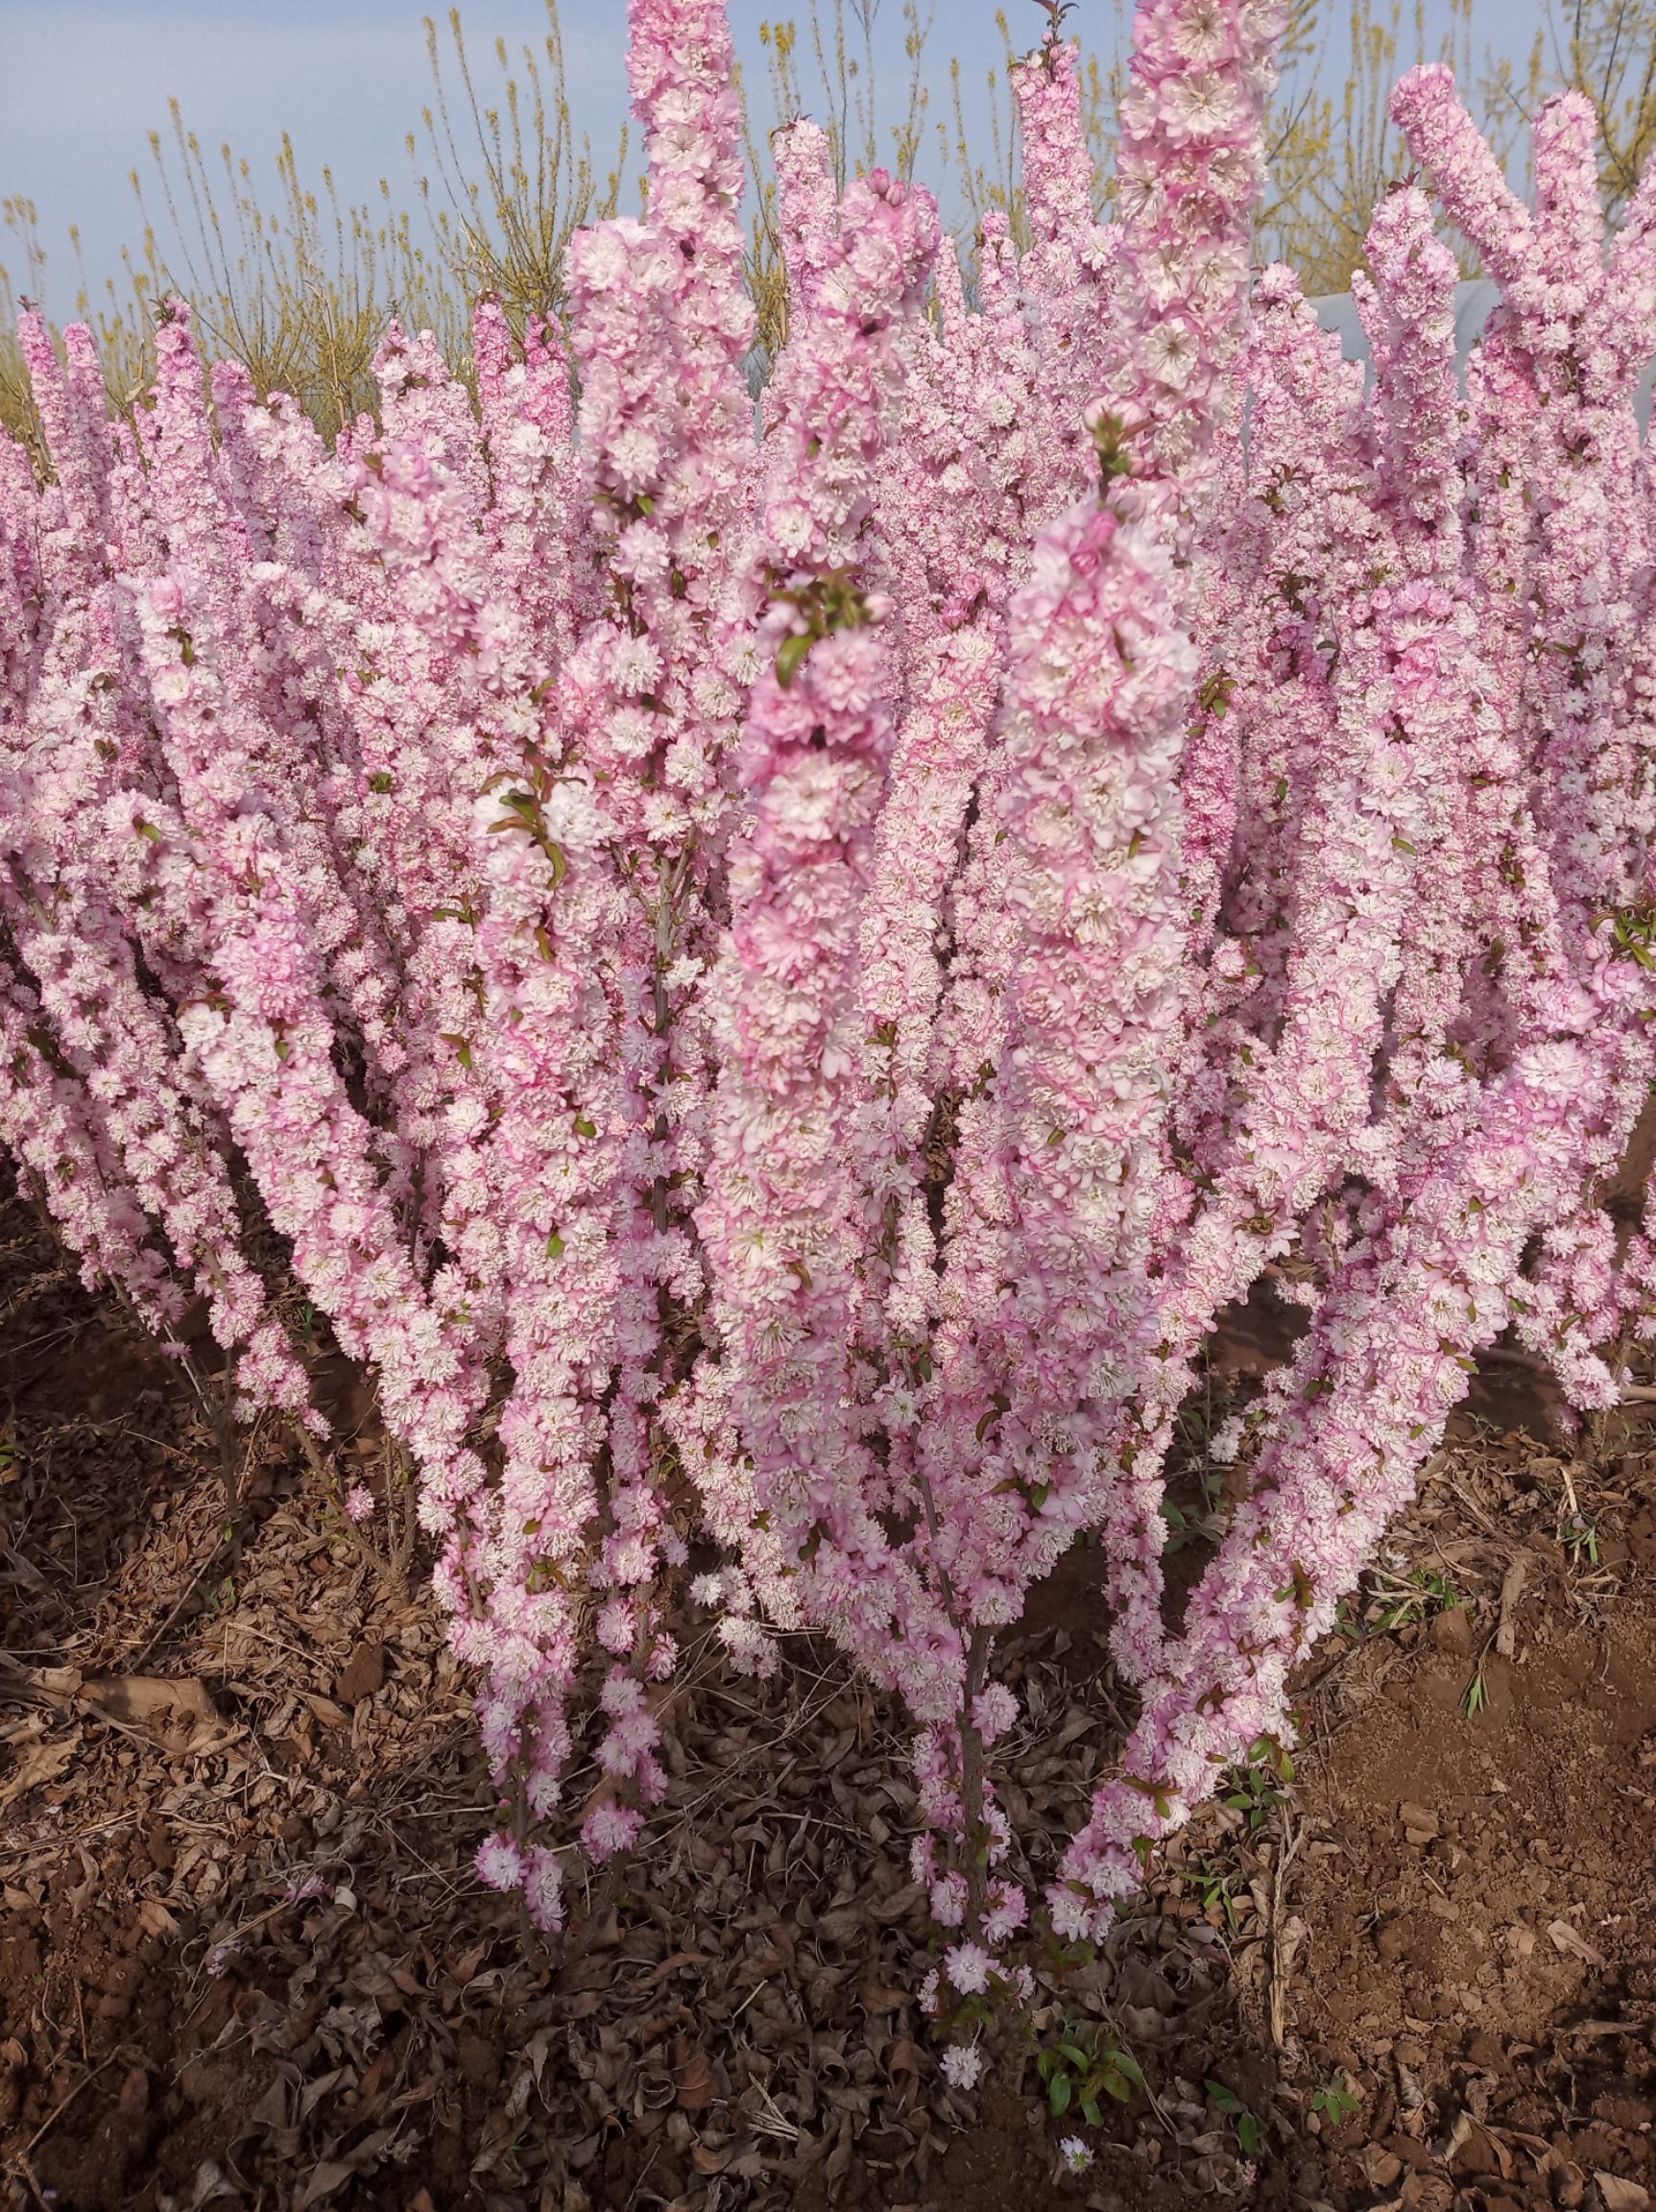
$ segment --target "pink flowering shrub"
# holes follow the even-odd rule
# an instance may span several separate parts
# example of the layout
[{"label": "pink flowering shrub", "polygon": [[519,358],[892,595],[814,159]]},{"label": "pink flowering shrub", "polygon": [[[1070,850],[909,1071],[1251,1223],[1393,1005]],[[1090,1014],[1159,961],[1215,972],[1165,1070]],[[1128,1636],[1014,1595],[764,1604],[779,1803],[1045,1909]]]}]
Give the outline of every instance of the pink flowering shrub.
[{"label": "pink flowering shrub", "polygon": [[[408,1458],[503,1812],[477,1869],[556,1930],[571,1870],[648,1839],[685,1619],[710,1612],[734,1665],[771,1672],[783,1630],[825,1632],[913,1716],[923,1824],[913,1851],[941,1936],[928,2001],[962,2028],[1025,1973],[1008,1957],[1038,1876],[995,1792],[995,1746],[1019,1721],[996,1643],[1069,1544],[1097,1542],[1110,1643],[1139,1717],[1043,1905],[1061,1936],[1098,1935],[1152,1851],[1250,1745],[1289,1741],[1288,1679],[1408,1497],[1480,1352],[1510,1328],[1582,1411],[1616,1401],[1627,1344],[1656,1311],[1656,1221],[1620,1238],[1601,1200],[1656,1070],[1656,475],[1631,400],[1656,339],[1656,178],[1605,237],[1585,108],[1566,98],[1537,122],[1535,205],[1516,200],[1439,68],[1405,78],[1394,112],[1445,218],[1476,244],[1504,299],[1459,389],[1450,259],[1415,183],[1377,211],[1358,296],[1377,374],[1345,367],[1285,271],[1249,272],[1275,0],[1141,0],[1111,222],[1096,220],[1071,51],[1054,36],[1018,66],[1031,247],[986,224],[971,288],[927,196],[878,172],[836,192],[822,132],[798,123],[776,147],[791,330],[756,402],[731,38],[719,0],[633,0],[633,89],[650,157],[647,220],[601,223],[571,248],[567,327],[476,310],[476,406],[425,338],[387,333],[379,412],[326,448],[290,402],[199,358],[185,308],[168,309],[155,391],[129,422],[110,419],[87,333],[22,329],[53,468],[0,454],[0,1140],[83,1264],[178,1351],[210,1334],[228,1401],[329,1437],[290,1316],[297,1287],[373,1382],[388,1436]],[[1307,1334],[1222,1449],[1246,1455],[1245,1492],[1177,1630],[1164,1608],[1164,1479],[1177,1419],[1218,1320],[1269,1269],[1306,1309]],[[948,2078],[969,2086],[980,2061],[957,2032]]]}]

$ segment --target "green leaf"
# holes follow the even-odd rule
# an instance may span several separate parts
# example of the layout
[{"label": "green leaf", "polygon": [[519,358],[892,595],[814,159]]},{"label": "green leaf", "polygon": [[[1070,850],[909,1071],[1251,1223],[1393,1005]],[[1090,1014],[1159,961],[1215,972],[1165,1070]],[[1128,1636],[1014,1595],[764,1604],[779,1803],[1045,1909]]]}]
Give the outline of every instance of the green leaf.
[{"label": "green leaf", "polygon": [[1112,2061],[1115,2071],[1123,2076],[1137,2087],[1142,2089],[1145,2085],[1143,2073],[1137,2060],[1129,2053],[1117,2051],[1113,2054]]},{"label": "green leaf", "polygon": [[[976,1441],[983,1443],[990,1428],[1009,1409],[1010,1402],[1003,1394],[997,1392],[993,1395],[990,1409],[982,1416],[975,1429]],[[1017,1487],[1015,1482],[1011,1487]]]},{"label": "green leaf", "polygon": [[809,652],[814,639],[807,634],[790,634],[782,642],[778,652],[775,664],[778,683],[784,690],[788,689]]},{"label": "green leaf", "polygon": [[1210,2078],[1204,2080],[1204,2088],[1217,2110],[1228,2115],[1239,2113],[1245,2109],[1239,2096],[1220,2082]]},{"label": "green leaf", "polygon": [[1102,2113],[1095,2097],[1090,2094],[1082,2098],[1080,2108],[1083,2116],[1091,2127],[1099,2127],[1102,2123]]},{"label": "green leaf", "polygon": [[584,1139],[590,1139],[595,1137],[597,1133],[596,1123],[585,1116],[577,1116],[574,1124],[576,1133]]},{"label": "green leaf", "polygon": [[1049,2094],[1050,2107],[1055,2116],[1062,2117],[1069,2105],[1072,2090],[1071,2079],[1068,2074],[1060,2072],[1052,2081]]}]

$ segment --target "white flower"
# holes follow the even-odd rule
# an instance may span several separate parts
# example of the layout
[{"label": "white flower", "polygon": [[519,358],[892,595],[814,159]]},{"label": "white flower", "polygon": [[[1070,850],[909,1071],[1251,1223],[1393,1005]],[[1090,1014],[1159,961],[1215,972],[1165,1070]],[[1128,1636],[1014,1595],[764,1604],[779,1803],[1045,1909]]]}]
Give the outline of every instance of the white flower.
[{"label": "white flower", "polygon": [[945,2076],[951,2086],[961,2090],[971,2089],[979,2079],[982,2068],[981,2054],[977,2045],[951,2045],[943,2055],[942,2065]]},{"label": "white flower", "polygon": [[948,1979],[958,1991],[966,1995],[980,1993],[987,1988],[993,1962],[988,1953],[975,1943],[966,1942],[945,1951],[943,1963]]},{"label": "white flower", "polygon": [[646,637],[627,637],[618,641],[612,656],[611,673],[617,689],[624,693],[642,694],[650,690],[660,673],[660,657],[656,647]]},{"label": "white flower", "polygon": [[170,666],[162,669],[154,677],[152,685],[153,695],[161,704],[170,706],[180,704],[190,696],[193,686],[189,672],[181,666]]},{"label": "white flower", "polygon": [[1235,1464],[1240,1449],[1244,1431],[1244,1425],[1240,1417],[1232,1415],[1213,1432],[1209,1444],[1209,1458],[1215,1463],[1228,1466]]},{"label": "white flower", "polygon": [[1175,320],[1155,326],[1146,337],[1144,348],[1146,365],[1151,374],[1164,384],[1176,389],[1186,384],[1196,362],[1197,351],[1194,334],[1188,326]]},{"label": "white flower", "polygon": [[1188,0],[1174,27],[1172,41],[1175,51],[1186,60],[1201,67],[1224,60],[1226,49],[1225,12],[1216,0]]},{"label": "white flower", "polygon": [[940,1926],[957,1928],[962,1925],[969,1900],[965,1879],[957,1870],[941,1875],[931,1887],[931,1914]]},{"label": "white flower", "polygon": [[490,1887],[508,1891],[520,1884],[523,1874],[523,1863],[517,1847],[508,1837],[496,1835],[488,1838],[478,1849],[475,1864],[480,1879]]},{"label": "white flower", "polygon": [[1093,2153],[1081,2137],[1072,2136],[1063,2140],[1060,2146],[1060,2152],[1066,2167],[1071,2173],[1077,2175],[1085,2172],[1092,2163]]}]

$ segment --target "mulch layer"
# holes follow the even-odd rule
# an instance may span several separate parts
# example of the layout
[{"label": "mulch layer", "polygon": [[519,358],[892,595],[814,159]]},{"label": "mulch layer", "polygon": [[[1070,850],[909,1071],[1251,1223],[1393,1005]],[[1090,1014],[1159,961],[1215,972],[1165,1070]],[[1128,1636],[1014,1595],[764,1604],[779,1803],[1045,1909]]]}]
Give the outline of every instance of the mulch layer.
[{"label": "mulch layer", "polygon": [[[55,2212],[379,2212],[1023,2211],[1162,2212],[1198,2198],[1308,2212],[1641,2212],[1656,2194],[1656,1433],[1632,1412],[1572,1457],[1520,1371],[1491,1366],[1418,1505],[1303,1678],[1304,1740],[1292,1780],[1253,1768],[1188,1830],[1095,1957],[1032,1951],[1040,1997],[970,2098],[948,2091],[914,1998],[934,1935],[907,1865],[914,1813],[901,1721],[828,1650],[800,1639],[774,1682],[737,1678],[702,1644],[672,1719],[670,1797],[622,1891],[592,1895],[574,1941],[549,1955],[470,1871],[493,1808],[460,1676],[419,1567],[355,1534],[326,1486],[272,1434],[250,1448],[246,1543],[230,1555],[215,1425],[169,1365],[81,1287],[33,1214],[0,1213],[0,2172],[7,2204]],[[1041,1881],[1123,1732],[1092,1554],[1080,1550],[1042,1590],[1005,1657],[1023,1710],[999,1779]],[[402,1525],[382,1449],[359,1406],[348,1462],[382,1494],[377,1531]],[[1233,1330],[1213,1390],[1246,1391],[1270,1313]],[[1223,1499],[1184,1483],[1187,1582]],[[1057,2146],[1078,2134],[1094,2156],[1072,2176]]]}]

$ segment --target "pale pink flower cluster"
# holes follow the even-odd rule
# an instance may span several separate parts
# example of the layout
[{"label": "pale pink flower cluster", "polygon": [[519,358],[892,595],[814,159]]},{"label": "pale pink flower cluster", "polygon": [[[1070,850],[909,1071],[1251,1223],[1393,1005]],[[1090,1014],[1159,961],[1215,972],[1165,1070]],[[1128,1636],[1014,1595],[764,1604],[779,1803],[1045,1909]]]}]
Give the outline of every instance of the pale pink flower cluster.
[{"label": "pale pink flower cluster", "polygon": [[862,1061],[855,982],[860,910],[868,895],[893,735],[894,669],[885,599],[866,589],[858,570],[873,518],[875,475],[894,421],[900,323],[918,314],[939,228],[932,204],[877,172],[848,189],[838,240],[791,341],[766,456],[762,539],[775,604],[765,621],[738,771],[752,825],[731,856],[732,931],[711,989],[719,1059],[708,1195],[699,1214],[733,1420],[753,1467],[754,1497],[816,1618],[845,1622],[853,1640],[876,1643],[893,1611],[852,1380],[863,1238],[856,1163],[846,1142]]},{"label": "pale pink flower cluster", "polygon": [[[200,355],[181,304],[162,316],[150,403],[112,418],[88,333],[20,330],[52,468],[0,445],[0,1139],[84,1268],[180,1353],[209,1336],[240,1413],[283,1412],[328,1448],[292,1313],[307,1303],[373,1384],[388,1433],[409,1457],[502,1810],[477,1872],[556,1929],[579,1862],[639,1849],[666,1791],[685,1621],[709,1615],[732,1666],[773,1673],[792,1630],[829,1634],[916,1723],[914,1866],[942,1936],[924,1992],[958,2089],[980,2079],[979,2019],[1034,1985],[1011,1954],[1031,1911],[996,1766],[1022,1720],[996,1658],[1034,1582],[1081,1536],[1102,1550],[1100,1622],[1140,1714],[1047,1901],[1060,1936],[1100,1936],[1151,1852],[1239,1757],[1287,1740],[1290,1675],[1407,1499],[1478,1354],[1505,1332],[1553,1365],[1575,1409],[1615,1402],[1627,1333],[1656,1322],[1656,1215],[1629,1240],[1604,1198],[1656,1069],[1656,480],[1632,397],[1656,340],[1656,180],[1606,238],[1580,102],[1537,118],[1534,205],[1520,202],[1438,68],[1404,80],[1395,111],[1424,175],[1377,210],[1357,292],[1376,379],[1344,365],[1286,270],[1249,271],[1280,11],[1273,0],[1143,0],[1122,115],[1116,220],[1099,222],[1073,49],[1054,35],[1017,68],[1030,243],[987,218],[971,290],[927,196],[877,173],[838,190],[827,135],[797,122],[775,146],[789,337],[760,364],[744,272],[740,106],[720,0],[631,0],[633,90],[650,164],[645,214],[576,237],[563,324],[476,308],[475,401],[429,335],[391,327],[376,361],[381,406],[327,447],[291,401]],[[1308,1313],[1295,1358],[1212,1443],[1241,1497],[1176,1633],[1163,1608],[1164,1474],[1216,1321],[1270,1269]],[[1475,242],[1504,295],[1460,390],[1442,216]],[[373,1496],[343,1474],[329,1492],[365,1524]]]}]

